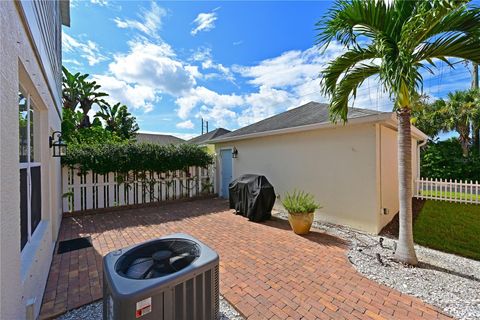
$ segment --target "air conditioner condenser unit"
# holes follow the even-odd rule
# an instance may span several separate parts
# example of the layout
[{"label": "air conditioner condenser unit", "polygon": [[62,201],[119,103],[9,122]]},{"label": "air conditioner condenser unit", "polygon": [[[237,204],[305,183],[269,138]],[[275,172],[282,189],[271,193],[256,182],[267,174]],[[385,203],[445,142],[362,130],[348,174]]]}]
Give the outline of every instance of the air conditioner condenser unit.
[{"label": "air conditioner condenser unit", "polygon": [[103,316],[104,320],[191,320],[210,320],[218,318],[219,310],[219,257],[217,253],[194,237],[184,234],[174,234],[137,245],[111,252],[104,257],[104,281]]}]

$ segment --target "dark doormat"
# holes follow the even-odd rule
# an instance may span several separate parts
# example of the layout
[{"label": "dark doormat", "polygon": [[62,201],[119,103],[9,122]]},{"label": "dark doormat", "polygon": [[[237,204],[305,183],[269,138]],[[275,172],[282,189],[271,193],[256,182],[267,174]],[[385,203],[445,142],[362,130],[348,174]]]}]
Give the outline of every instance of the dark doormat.
[{"label": "dark doormat", "polygon": [[77,250],[85,248],[92,247],[91,237],[89,235],[88,237],[84,237],[72,239],[70,240],[60,241],[58,247],[57,254],[62,254],[68,252]]}]

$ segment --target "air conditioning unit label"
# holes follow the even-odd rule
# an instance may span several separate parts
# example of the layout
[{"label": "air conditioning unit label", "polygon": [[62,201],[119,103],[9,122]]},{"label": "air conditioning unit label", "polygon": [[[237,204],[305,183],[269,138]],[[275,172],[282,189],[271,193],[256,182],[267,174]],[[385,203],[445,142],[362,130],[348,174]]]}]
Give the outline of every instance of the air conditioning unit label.
[{"label": "air conditioning unit label", "polygon": [[148,298],[140,301],[139,300],[136,304],[136,318],[139,318],[151,312],[152,310],[151,301],[151,297]]}]

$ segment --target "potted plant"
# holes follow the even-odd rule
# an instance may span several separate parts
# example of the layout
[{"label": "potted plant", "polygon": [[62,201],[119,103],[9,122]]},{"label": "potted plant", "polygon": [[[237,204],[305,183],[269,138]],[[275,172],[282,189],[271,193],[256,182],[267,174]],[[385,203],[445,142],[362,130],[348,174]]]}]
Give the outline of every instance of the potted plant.
[{"label": "potted plant", "polygon": [[296,234],[307,234],[310,230],[314,217],[314,210],[321,208],[315,201],[313,195],[302,191],[294,191],[293,194],[287,193],[282,203],[284,207],[288,212],[288,219],[291,226],[293,230]]}]

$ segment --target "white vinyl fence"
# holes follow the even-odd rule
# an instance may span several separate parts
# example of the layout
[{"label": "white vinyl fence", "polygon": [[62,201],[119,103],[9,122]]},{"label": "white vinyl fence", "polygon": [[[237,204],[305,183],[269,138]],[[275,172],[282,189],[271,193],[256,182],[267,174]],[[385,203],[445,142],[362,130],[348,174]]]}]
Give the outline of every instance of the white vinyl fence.
[{"label": "white vinyl fence", "polygon": [[124,176],[117,173],[102,175],[90,172],[82,173],[78,170],[66,167],[62,168],[63,190],[63,212],[70,212],[137,204],[144,204],[199,196],[214,193],[214,166],[208,168],[191,167],[188,172],[182,171],[176,171],[159,174],[150,172],[131,172]]},{"label": "white vinyl fence", "polygon": [[479,198],[480,192],[480,185],[477,181],[473,182],[442,179],[436,179],[422,178],[415,180],[415,192],[414,196],[420,199],[425,199],[440,200],[452,202],[467,203],[479,204],[480,202]]}]

